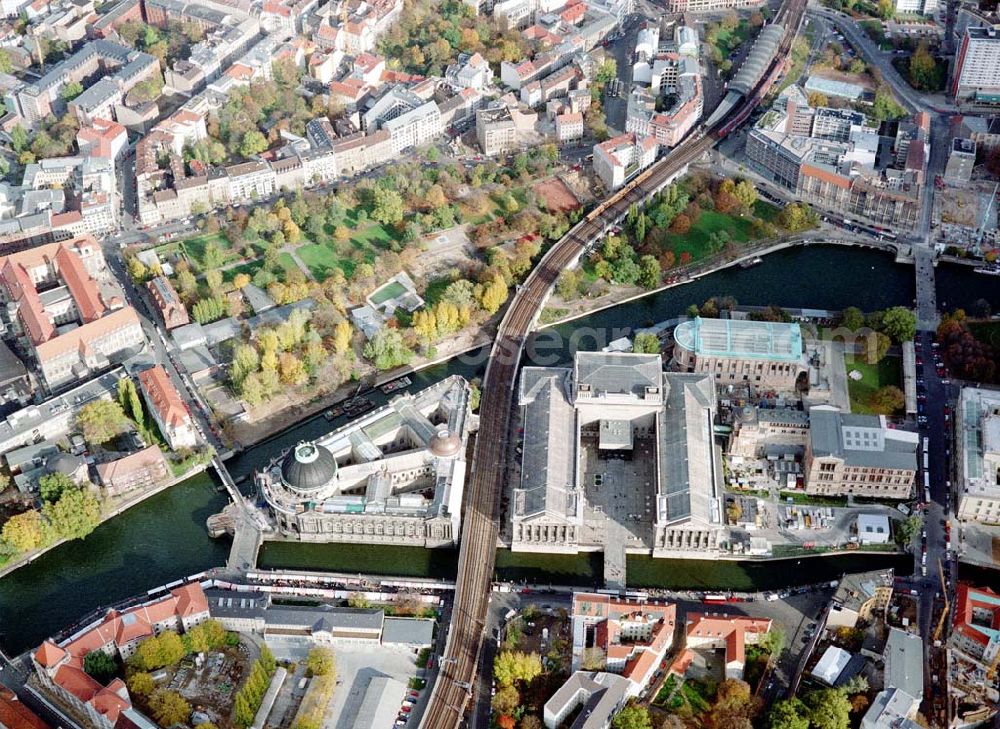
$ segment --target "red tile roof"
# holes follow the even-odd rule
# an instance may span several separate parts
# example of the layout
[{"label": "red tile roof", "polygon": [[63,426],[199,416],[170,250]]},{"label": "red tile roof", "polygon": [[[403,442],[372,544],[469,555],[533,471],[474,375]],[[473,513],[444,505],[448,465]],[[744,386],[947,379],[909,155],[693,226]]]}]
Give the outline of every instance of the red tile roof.
[{"label": "red tile roof", "polygon": [[59,268],[59,273],[65,282],[85,324],[98,319],[106,312],[106,308],[102,300],[96,283],[87,272],[80,257],[67,247],[63,246],[58,251],[55,258]]},{"label": "red tile roof", "polygon": [[12,729],[51,729],[50,725],[43,721],[20,701],[12,691],[5,688],[0,690],[0,725]]},{"label": "red tile roof", "polygon": [[179,394],[162,365],[158,365],[139,374],[140,383],[151,405],[156,411],[161,422],[176,427],[183,426],[189,422],[190,415],[186,404]]},{"label": "red tile roof", "polygon": [[55,645],[52,641],[46,640],[37,650],[35,654],[35,658],[41,666],[49,668],[59,663],[66,655],[66,651]]},{"label": "red tile roof", "polygon": [[45,362],[71,351],[89,353],[92,343],[96,340],[104,337],[114,331],[134,326],[141,326],[139,318],[134,309],[129,306],[113,312],[101,318],[71,330],[59,336],[50,339],[36,346],[36,355],[41,362]]}]

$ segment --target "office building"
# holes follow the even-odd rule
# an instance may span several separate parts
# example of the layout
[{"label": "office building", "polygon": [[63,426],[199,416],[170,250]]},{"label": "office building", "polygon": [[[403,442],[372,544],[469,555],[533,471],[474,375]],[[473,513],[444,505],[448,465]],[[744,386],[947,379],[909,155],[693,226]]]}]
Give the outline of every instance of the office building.
[{"label": "office building", "polygon": [[885,416],[861,415],[844,413],[831,406],[818,406],[810,409],[810,431],[806,449],[804,466],[806,477],[805,489],[808,494],[838,496],[850,495],[876,498],[909,499],[912,493],[917,467],[918,433],[888,427]]},{"label": "office building", "polygon": [[989,106],[994,106],[1000,102],[1000,34],[995,27],[968,27],[960,43],[956,57],[950,91],[959,103]]},{"label": "office building", "polygon": [[737,10],[761,7],[764,3],[763,0],[667,0],[667,11],[671,13],[685,13],[716,12],[728,10]]},{"label": "office building", "polygon": [[972,387],[963,387],[955,418],[959,486],[958,509],[957,515],[960,519],[990,524],[1000,524],[1000,391],[988,390]]},{"label": "office building", "polygon": [[717,613],[707,613],[689,612],[686,617],[686,650],[675,661],[683,664],[689,662],[685,654],[689,651],[714,651],[720,649],[724,650],[725,678],[730,679],[742,679],[746,661],[746,646],[757,644],[771,630],[772,620],[739,615],[733,616]]},{"label": "office building", "polygon": [[897,14],[919,14],[929,16],[934,16],[938,8],[938,0],[893,0],[894,9]]}]

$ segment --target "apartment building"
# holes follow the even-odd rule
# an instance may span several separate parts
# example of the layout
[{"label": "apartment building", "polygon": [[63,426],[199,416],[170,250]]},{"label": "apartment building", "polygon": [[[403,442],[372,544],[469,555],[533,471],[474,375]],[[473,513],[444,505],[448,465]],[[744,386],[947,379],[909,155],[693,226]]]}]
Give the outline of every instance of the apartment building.
[{"label": "apartment building", "polygon": [[656,159],[659,146],[655,137],[638,135],[635,131],[626,133],[595,145],[593,149],[593,163],[594,171],[608,190],[615,190],[624,185],[626,181],[651,165]]},{"label": "apartment building", "polygon": [[956,57],[950,91],[959,103],[968,103],[992,106],[1000,102],[1000,34],[995,27],[968,27],[960,43]]},{"label": "apartment building", "polygon": [[990,524],[1000,524],[1000,391],[968,387],[963,387],[955,417],[959,487],[958,515],[960,519]]},{"label": "apartment building", "polygon": [[987,587],[975,587],[967,583],[959,582],[956,587],[955,612],[954,612],[950,645],[965,655],[986,666],[995,665],[1000,655],[1000,596]]},{"label": "apartment building", "polygon": [[818,495],[845,496],[849,495],[880,498],[907,499],[911,496],[917,468],[918,434],[889,427],[884,416],[873,416],[844,413],[831,406],[817,406],[810,409],[810,431],[805,453],[806,493]]},{"label": "apartment building", "polygon": [[170,467],[158,446],[152,445],[122,458],[97,465],[96,470],[105,494],[111,497],[118,497],[130,492],[150,489],[165,482],[171,475]]},{"label": "apartment building", "polygon": [[718,387],[733,384],[748,384],[759,390],[775,390],[785,393],[793,393],[807,372],[801,331],[798,323],[781,323],[726,319],[705,319],[698,317],[677,325],[674,334],[675,344],[672,362],[682,371],[702,373],[713,376]]},{"label": "apartment building", "polygon": [[641,602],[608,595],[582,592],[573,594],[572,625],[573,642],[572,653],[573,670],[579,670],[588,650],[596,649],[604,655],[608,672],[621,675],[629,681],[627,696],[637,696],[646,687],[673,643],[676,618],[676,605]]},{"label": "apartment building", "polygon": [[52,390],[91,373],[108,367],[135,353],[146,344],[138,316],[132,307],[124,307],[119,291],[107,283],[103,257],[100,248],[92,238],[80,238],[72,241],[46,244],[0,258],[0,300],[5,306],[2,316],[6,331],[20,339],[36,358],[44,384]]},{"label": "apartment building", "polygon": [[112,41],[98,39],[87,43],[76,53],[57,64],[36,81],[18,86],[7,94],[5,101],[8,110],[22,117],[28,124],[33,126],[50,114],[62,113],[68,106],[59,94],[68,83],[82,82],[98,74],[102,77],[69,105],[81,122],[88,123],[96,117],[114,119],[114,107],[132,87],[160,71],[159,60],[150,54],[133,50]]},{"label": "apartment building", "polygon": [[406,149],[426,143],[443,132],[440,111],[434,100],[426,100],[400,84],[394,87],[384,94],[363,116],[363,124],[366,131],[371,132],[381,129],[388,131],[392,140],[393,153],[397,154]]},{"label": "apartment building", "polygon": [[571,113],[567,112],[557,116],[555,120],[556,135],[558,142],[563,143],[582,138],[584,134],[584,121],[583,114],[579,113]]},{"label": "apartment building", "polygon": [[489,108],[476,110],[476,130],[477,140],[484,155],[491,156],[504,154],[517,148],[517,126],[509,109],[505,106],[496,106]]},{"label": "apartment building", "polygon": [[171,449],[176,450],[187,447],[194,447],[198,442],[198,435],[196,427],[187,405],[180,395],[163,366],[157,365],[138,374],[141,391],[149,411]]},{"label": "apartment building", "polygon": [[725,675],[727,679],[742,679],[746,660],[746,645],[755,645],[770,632],[772,620],[747,616],[730,616],[726,614],[689,612],[686,617],[686,649],[676,660],[671,669],[691,663],[687,652],[697,650],[724,650]]},{"label": "apartment building", "polygon": [[208,604],[200,584],[190,583],[171,590],[168,596],[119,612],[111,609],[102,621],[58,645],[51,640],[47,640],[31,654],[32,665],[44,691],[61,704],[69,708],[71,714],[83,716],[91,724],[101,729],[152,726],[151,722],[134,708],[127,688],[121,679],[115,678],[105,687],[84,671],[85,657],[92,652],[99,651],[122,661],[128,660],[142,641],[167,631],[184,632],[210,618]]}]

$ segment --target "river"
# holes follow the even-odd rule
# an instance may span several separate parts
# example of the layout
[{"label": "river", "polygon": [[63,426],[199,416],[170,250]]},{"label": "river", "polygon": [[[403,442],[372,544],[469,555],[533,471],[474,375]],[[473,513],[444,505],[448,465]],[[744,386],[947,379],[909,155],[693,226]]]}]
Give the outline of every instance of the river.
[{"label": "river", "polygon": [[[169,489],[99,527],[84,540],[62,545],[0,580],[0,644],[7,652],[20,653],[99,606],[109,604],[179,578],[225,563],[229,543],[208,538],[204,519],[221,509],[226,499],[204,473]],[[576,345],[586,350],[623,334],[614,328],[640,327],[679,315],[690,303],[700,303],[713,295],[730,295],[742,304],[837,309],[852,305],[869,310],[914,303],[913,268],[895,264],[891,256],[867,249],[812,246],[776,252],[752,269],[732,268],[557,327],[538,337],[526,360],[534,364],[552,364],[570,359],[572,332],[588,332]],[[630,559],[629,571],[644,582],[680,587],[774,586],[782,582],[813,581],[815,564],[831,574],[862,567],[857,555],[822,558],[788,580],[789,564],[747,565],[719,562],[695,563]],[[266,546],[261,563],[320,568],[449,576],[454,573],[454,552],[324,545],[277,544]],[[590,557],[557,562],[533,556],[515,557],[502,550],[497,557],[501,575],[514,579],[528,577],[588,584],[594,570]],[[235,479],[246,476],[286,446],[327,433],[332,424],[317,415],[235,457],[227,464]],[[967,306],[984,295],[1000,310],[1000,281],[960,267],[949,267],[939,287],[939,300],[953,300]],[[452,374],[482,376],[486,355],[482,350],[425,370],[413,377],[415,390]],[[713,575],[718,575],[719,584],[706,584]]]}]

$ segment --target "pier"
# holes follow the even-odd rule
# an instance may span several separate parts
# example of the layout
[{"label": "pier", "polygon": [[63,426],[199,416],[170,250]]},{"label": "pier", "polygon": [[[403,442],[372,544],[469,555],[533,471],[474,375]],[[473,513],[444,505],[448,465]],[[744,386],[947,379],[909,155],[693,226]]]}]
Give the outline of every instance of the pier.
[{"label": "pier", "polygon": [[220,515],[210,516],[210,524],[225,524],[227,532],[231,523],[233,542],[227,562],[227,570],[231,572],[248,570],[254,568],[263,539],[263,526],[260,515],[241,493],[220,457],[216,454],[211,464],[232,500],[232,504]]}]

